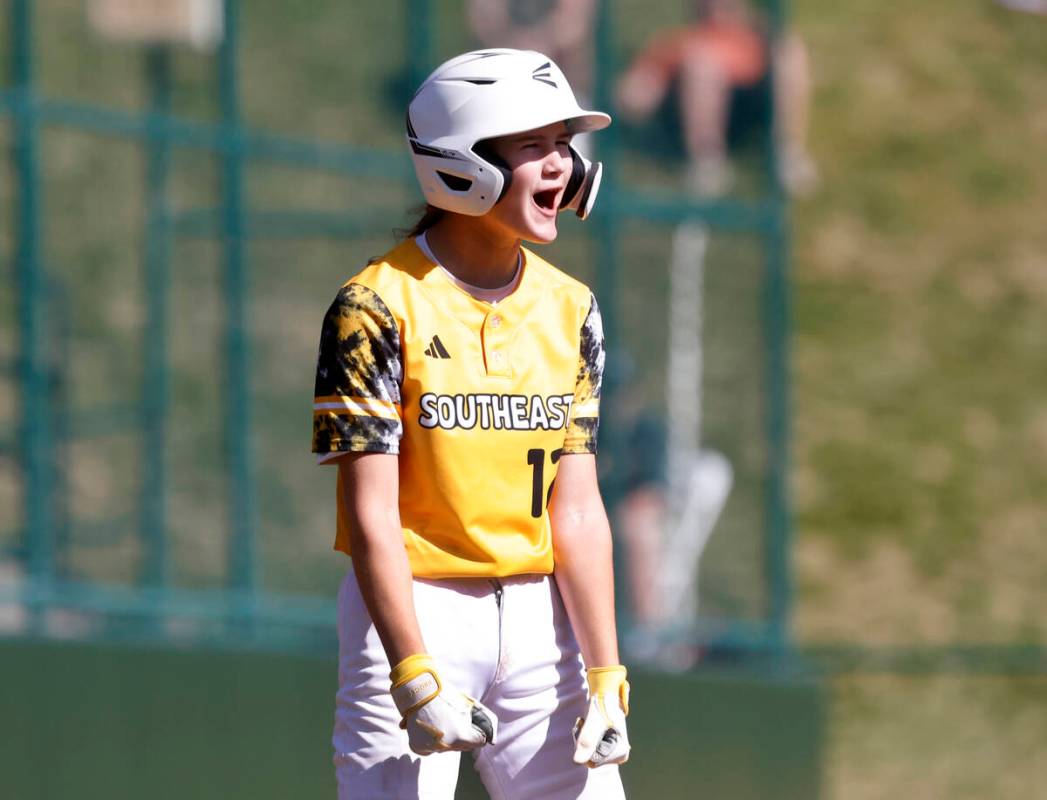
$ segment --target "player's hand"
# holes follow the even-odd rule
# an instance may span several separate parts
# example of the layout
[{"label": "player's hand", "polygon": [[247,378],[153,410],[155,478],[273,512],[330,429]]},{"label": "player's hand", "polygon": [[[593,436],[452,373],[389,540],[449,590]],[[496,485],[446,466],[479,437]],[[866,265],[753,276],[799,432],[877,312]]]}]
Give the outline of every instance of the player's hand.
[{"label": "player's hand", "polygon": [[628,711],[629,684],[626,680],[626,667],[617,666],[587,669],[587,679],[589,690],[589,702],[586,716],[577,720],[574,733],[576,745],[573,759],[575,763],[584,764],[592,768],[608,764],[620,764],[628,760],[630,748],[626,727],[626,718]]},{"label": "player's hand", "polygon": [[402,716],[401,727],[408,731],[410,749],[420,755],[452,750],[472,750],[495,742],[497,719],[494,714],[476,700],[455,689],[440,679],[430,656],[418,653],[403,660],[391,672],[393,699]]}]

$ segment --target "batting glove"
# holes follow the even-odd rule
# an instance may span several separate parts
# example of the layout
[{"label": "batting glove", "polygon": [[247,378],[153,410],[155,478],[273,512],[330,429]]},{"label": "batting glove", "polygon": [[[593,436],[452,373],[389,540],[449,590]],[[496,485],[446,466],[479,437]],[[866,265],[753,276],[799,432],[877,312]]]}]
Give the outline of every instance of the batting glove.
[{"label": "batting glove", "polygon": [[629,684],[626,680],[626,667],[617,666],[587,669],[587,679],[589,690],[588,710],[586,716],[577,720],[574,733],[576,745],[573,759],[576,764],[585,764],[591,768],[609,764],[620,764],[628,760],[630,748],[626,727],[626,717],[628,713]]},{"label": "batting glove", "polygon": [[438,675],[431,657],[425,654],[417,654],[404,659],[391,671],[392,697],[402,716],[401,728],[407,729],[410,749],[420,755],[453,750],[470,750],[494,743],[497,724],[496,716],[476,700],[442,682]]}]

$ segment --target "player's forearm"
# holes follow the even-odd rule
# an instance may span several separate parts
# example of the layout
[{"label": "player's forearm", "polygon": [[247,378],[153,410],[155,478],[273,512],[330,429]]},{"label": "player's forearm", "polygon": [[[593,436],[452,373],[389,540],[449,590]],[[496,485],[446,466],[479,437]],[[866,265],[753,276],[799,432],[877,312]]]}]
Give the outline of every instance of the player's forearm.
[{"label": "player's forearm", "polygon": [[611,535],[605,512],[601,503],[598,507],[568,509],[555,516],[553,533],[555,565],[554,574],[587,668],[615,665],[619,663],[615,618]]},{"label": "player's forearm", "polygon": [[353,568],[364,600],[391,665],[396,665],[409,656],[426,652],[414,608],[412,576],[400,529],[362,530],[351,538]]},{"label": "player's forearm", "polygon": [[404,545],[398,509],[398,458],[394,454],[364,454],[346,456],[339,464],[346,508],[349,516],[350,544],[353,566],[363,599],[392,666],[407,657],[425,651],[414,607],[412,574]]}]

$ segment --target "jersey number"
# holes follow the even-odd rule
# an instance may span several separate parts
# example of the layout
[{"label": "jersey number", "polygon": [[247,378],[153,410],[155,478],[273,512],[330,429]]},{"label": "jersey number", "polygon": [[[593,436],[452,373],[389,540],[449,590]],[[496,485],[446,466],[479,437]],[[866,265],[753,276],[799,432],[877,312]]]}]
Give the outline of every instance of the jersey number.
[{"label": "jersey number", "polygon": [[[545,494],[545,501],[543,505],[544,467],[546,453],[544,449],[534,448],[527,451],[527,463],[533,467],[532,484],[531,516],[535,518],[541,518],[545,506],[547,506],[551,495],[555,478],[551,482]],[[562,453],[562,448],[553,450],[548,456],[553,465],[557,464]]]}]

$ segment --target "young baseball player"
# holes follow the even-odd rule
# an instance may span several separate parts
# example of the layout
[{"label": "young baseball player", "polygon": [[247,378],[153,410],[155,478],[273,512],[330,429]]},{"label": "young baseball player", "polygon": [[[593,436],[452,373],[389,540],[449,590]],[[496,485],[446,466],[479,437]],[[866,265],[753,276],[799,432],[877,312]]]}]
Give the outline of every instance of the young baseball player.
[{"label": "young baseball player", "polygon": [[448,800],[454,796],[461,750],[471,750],[483,782],[494,800],[613,800],[624,797],[616,765],[628,758],[626,669],[619,664],[615,629],[610,530],[597,486],[595,452],[604,351],[599,309],[589,289],[520,245],[555,240],[560,210],[587,216],[598,192],[601,169],[571,147],[572,134],[606,128],[609,116],[580,108],[560,69],[541,53],[502,49],[466,53],[439,66],[417,91],[407,112],[407,141],[429,210],[406,240],[344,284],[323,322],[315,389],[313,447],[320,461],[338,465],[338,527],[335,547],[353,560],[338,595],[339,680],[333,741],[340,798]]}]

